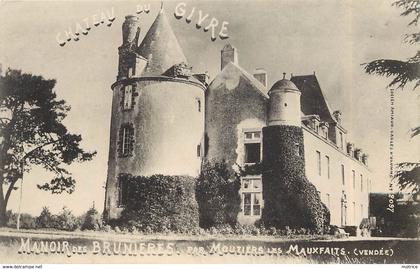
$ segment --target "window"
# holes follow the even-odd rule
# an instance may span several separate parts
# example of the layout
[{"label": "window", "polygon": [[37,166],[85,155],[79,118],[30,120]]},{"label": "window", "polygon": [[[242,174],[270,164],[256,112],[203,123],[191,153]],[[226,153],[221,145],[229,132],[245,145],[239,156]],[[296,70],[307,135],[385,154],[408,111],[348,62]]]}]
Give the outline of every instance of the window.
[{"label": "window", "polygon": [[117,200],[118,207],[124,207],[127,205],[128,197],[128,189],[127,178],[124,176],[119,176],[118,181],[118,202]]},{"label": "window", "polygon": [[351,203],[353,204],[352,210],[353,208],[353,214],[354,224],[358,224],[356,222],[356,203],[355,202]]},{"label": "window", "polygon": [[338,133],[340,134],[340,147],[343,151],[344,144],[343,133],[342,132]]},{"label": "window", "polygon": [[260,162],[261,158],[261,132],[259,131],[253,131],[251,132],[244,132],[245,153],[245,163],[256,163]]},{"label": "window", "polygon": [[361,186],[360,184],[361,190],[362,193],[363,191],[363,176],[364,175],[360,174],[360,182]]},{"label": "window", "polygon": [[364,209],[363,204],[360,204],[360,219],[363,219],[364,215]]},{"label": "window", "polygon": [[199,99],[197,99],[198,112],[201,112],[201,100]]},{"label": "window", "polygon": [[242,194],[243,214],[246,216],[261,216],[262,196],[262,184],[260,178],[242,178]]},{"label": "window", "polygon": [[127,85],[124,87],[123,96],[123,110],[127,110],[132,108],[132,85]]},{"label": "window", "polygon": [[341,166],[342,183],[344,186],[345,184],[345,169],[343,163]]},{"label": "window", "polygon": [[355,170],[352,170],[352,174],[353,188],[354,190],[356,187],[356,183],[355,174]]},{"label": "window", "polygon": [[317,158],[318,173],[321,177],[321,171],[322,173],[321,168],[321,154],[318,150],[317,152],[316,150]]},{"label": "window", "polygon": [[300,150],[299,143],[295,143],[295,154],[296,156],[300,156]]},{"label": "window", "polygon": [[199,145],[201,144],[197,145],[197,150],[196,148],[197,153],[197,157],[200,157],[201,155],[201,145]]},{"label": "window", "polygon": [[326,161],[327,171],[327,176],[329,180],[330,177],[330,160],[329,156],[326,155],[325,157]]},{"label": "window", "polygon": [[129,67],[128,72],[128,76],[129,78],[133,76],[134,74],[134,69],[131,67]]},{"label": "window", "polygon": [[120,157],[124,157],[133,155],[132,154],[134,141],[134,129],[132,125],[130,124],[125,124],[120,128],[119,137],[119,146],[118,148]]},{"label": "window", "polygon": [[248,163],[256,163],[260,161],[260,143],[249,143],[245,145],[245,162]]}]

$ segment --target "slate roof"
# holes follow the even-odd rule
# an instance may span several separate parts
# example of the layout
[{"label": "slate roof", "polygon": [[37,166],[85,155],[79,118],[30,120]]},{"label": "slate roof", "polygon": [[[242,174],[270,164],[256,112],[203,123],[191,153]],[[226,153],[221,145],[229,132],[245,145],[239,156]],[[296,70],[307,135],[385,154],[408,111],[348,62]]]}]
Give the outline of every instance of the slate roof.
[{"label": "slate roof", "polygon": [[298,88],[301,92],[301,111],[306,115],[319,115],[321,121],[334,122],[336,121],[332,115],[331,111],[322,91],[318,81],[315,75],[306,75],[302,76],[292,76],[291,80]]},{"label": "slate roof", "polygon": [[174,65],[182,62],[187,63],[186,58],[170,25],[164,11],[161,10],[145,36],[139,47],[137,52],[149,61],[142,75],[145,76],[157,76],[162,74]]}]

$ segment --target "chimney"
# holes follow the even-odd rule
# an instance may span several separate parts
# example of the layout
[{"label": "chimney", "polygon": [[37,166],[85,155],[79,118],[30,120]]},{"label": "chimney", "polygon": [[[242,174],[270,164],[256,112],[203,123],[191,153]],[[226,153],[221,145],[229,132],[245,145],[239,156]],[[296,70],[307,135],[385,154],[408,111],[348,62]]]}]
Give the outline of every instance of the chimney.
[{"label": "chimney", "polygon": [[362,162],[366,165],[368,165],[368,154],[363,154],[362,157]]},{"label": "chimney", "polygon": [[230,62],[235,63],[233,64],[238,64],[238,62],[237,49],[229,44],[226,44],[222,50],[221,51],[221,69],[222,69]]},{"label": "chimney", "polygon": [[337,123],[341,124],[341,122],[342,114],[340,110],[337,110],[333,112],[333,115],[335,119],[337,122]]},{"label": "chimney", "polygon": [[254,72],[253,76],[265,87],[267,87],[267,72],[262,68],[257,68]]},{"label": "chimney", "polygon": [[137,46],[138,40],[140,33],[139,21],[139,17],[131,15],[125,17],[125,20],[122,26],[123,41],[123,45],[131,45],[134,43],[135,46]]}]

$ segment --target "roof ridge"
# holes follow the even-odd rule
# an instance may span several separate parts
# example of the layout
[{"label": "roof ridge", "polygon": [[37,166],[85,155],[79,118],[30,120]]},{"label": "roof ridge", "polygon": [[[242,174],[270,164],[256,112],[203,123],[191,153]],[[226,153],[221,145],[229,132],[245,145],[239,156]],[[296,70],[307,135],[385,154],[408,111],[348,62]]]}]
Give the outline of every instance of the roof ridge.
[{"label": "roof ridge", "polygon": [[[235,67],[239,69],[245,76],[245,77],[250,83],[253,86],[257,89],[258,89],[261,94],[266,98],[269,98],[268,94],[266,91],[266,89],[263,84],[254,77],[243,68],[237,64],[232,62],[229,62],[225,67],[231,64]],[[220,71],[223,72],[223,71],[224,70]]]}]

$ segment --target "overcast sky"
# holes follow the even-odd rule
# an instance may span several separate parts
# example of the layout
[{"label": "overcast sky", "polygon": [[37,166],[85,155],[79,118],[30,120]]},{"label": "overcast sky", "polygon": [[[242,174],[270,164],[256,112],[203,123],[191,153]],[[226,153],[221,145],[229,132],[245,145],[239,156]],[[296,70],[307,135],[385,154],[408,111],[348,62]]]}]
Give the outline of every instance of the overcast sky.
[{"label": "overcast sky", "polygon": [[[175,6],[182,1],[165,1],[164,8],[174,31],[189,62],[197,72],[207,70],[213,79],[220,68],[220,50],[228,42],[237,47],[240,65],[251,73],[256,67],[264,67],[268,72],[269,86],[282,77],[283,72],[303,75],[315,72],[331,108],[343,110],[343,126],[350,132],[351,140],[369,154],[370,166],[374,174],[373,191],[386,191],[388,186],[389,156],[389,92],[386,87],[390,80],[382,77],[367,76],[363,71],[361,64],[382,57],[386,58],[405,59],[415,54],[415,47],[402,43],[403,34],[413,29],[406,28],[410,18],[399,17],[401,10],[391,6],[392,1],[363,0],[351,1],[331,0],[277,1],[187,1],[187,14],[194,7],[219,20],[228,22],[229,40],[210,42],[210,34],[194,28],[197,18],[196,14],[191,24],[187,24],[184,19],[178,20],[173,15]],[[118,59],[117,48],[122,43],[121,26],[125,15],[135,14],[137,5],[150,4],[151,12],[141,14],[141,40],[159,11],[160,2],[155,1],[75,2],[0,2],[0,61],[4,69],[10,67],[57,80],[56,93],[72,107],[65,122],[71,131],[82,134],[84,148],[99,152],[92,162],[73,165],[70,169],[77,180],[76,191],[71,195],[53,195],[36,189],[36,185],[50,179],[50,175],[37,168],[25,177],[22,211],[37,214],[45,204],[55,213],[65,205],[78,214],[85,212],[94,201],[98,209],[102,211],[107,166],[111,104],[111,84],[116,80]],[[396,136],[396,161],[420,161],[419,138],[410,139],[409,130],[420,123],[419,99],[409,86],[405,90],[396,92],[395,128]],[[87,36],[81,35],[80,41],[67,43],[63,48],[59,46],[55,38],[59,32],[63,37],[70,26],[75,31],[76,23],[84,24],[85,17],[92,25],[92,15],[110,12],[113,7],[116,19],[110,28],[105,25],[93,27]],[[11,197],[10,208],[16,211],[18,198],[18,191]]]}]

